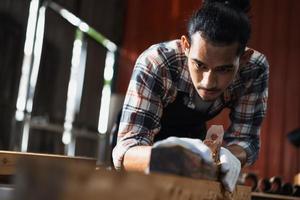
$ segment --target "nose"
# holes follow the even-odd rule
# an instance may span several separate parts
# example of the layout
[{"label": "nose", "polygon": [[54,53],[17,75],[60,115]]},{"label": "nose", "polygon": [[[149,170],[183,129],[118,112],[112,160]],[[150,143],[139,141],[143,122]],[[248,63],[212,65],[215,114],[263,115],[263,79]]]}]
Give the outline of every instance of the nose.
[{"label": "nose", "polygon": [[200,83],[201,87],[208,89],[212,89],[217,87],[217,79],[216,74],[211,70],[207,70],[209,71],[203,72],[203,76],[201,81]]}]

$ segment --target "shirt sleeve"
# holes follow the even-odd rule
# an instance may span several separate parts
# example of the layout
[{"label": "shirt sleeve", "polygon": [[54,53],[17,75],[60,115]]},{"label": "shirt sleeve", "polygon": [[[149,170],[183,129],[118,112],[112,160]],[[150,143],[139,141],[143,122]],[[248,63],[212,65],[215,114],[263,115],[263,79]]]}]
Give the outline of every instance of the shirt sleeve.
[{"label": "shirt sleeve", "polygon": [[117,144],[113,150],[113,161],[116,169],[121,169],[123,158],[125,154],[131,147],[145,145],[152,145],[154,137],[160,130],[160,119],[162,114],[163,106],[162,100],[164,93],[165,95],[163,73],[159,65],[160,61],[158,57],[156,57],[148,52],[147,54],[143,54],[137,59],[124,101],[118,134],[118,140]]},{"label": "shirt sleeve", "polygon": [[269,64],[263,55],[250,67],[252,68],[251,79],[246,82],[243,86],[243,94],[239,97],[231,108],[230,116],[231,124],[224,136],[224,140],[228,146],[235,144],[240,146],[246,151],[247,155],[247,160],[246,164],[249,165],[253,164],[257,160],[258,156],[260,147],[260,128],[263,120],[266,114],[268,93]]}]

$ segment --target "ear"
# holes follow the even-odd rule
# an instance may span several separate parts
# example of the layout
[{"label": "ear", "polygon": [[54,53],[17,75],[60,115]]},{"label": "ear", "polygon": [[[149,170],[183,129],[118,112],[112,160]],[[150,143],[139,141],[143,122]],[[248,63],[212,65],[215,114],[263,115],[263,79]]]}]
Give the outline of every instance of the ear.
[{"label": "ear", "polygon": [[188,56],[189,51],[190,47],[190,43],[188,37],[184,35],[182,36],[181,37],[181,43],[183,50],[184,51],[186,56]]},{"label": "ear", "polygon": [[254,50],[249,48],[248,47],[240,57],[240,64],[243,65],[247,63],[250,59],[254,52]]}]

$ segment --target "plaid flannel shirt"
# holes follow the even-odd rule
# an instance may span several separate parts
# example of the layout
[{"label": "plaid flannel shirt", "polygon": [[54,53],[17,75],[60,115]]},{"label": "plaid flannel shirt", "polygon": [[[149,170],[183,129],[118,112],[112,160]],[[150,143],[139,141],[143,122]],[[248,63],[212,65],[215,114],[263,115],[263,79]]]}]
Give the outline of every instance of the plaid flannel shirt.
[{"label": "plaid flannel shirt", "polygon": [[[187,58],[184,53],[179,39],[171,41],[154,45],[142,53],[136,62],[128,88],[124,102],[118,134],[118,141],[116,146],[113,151],[113,161],[116,169],[120,169],[124,155],[129,148],[140,145],[152,145],[155,134],[159,133],[161,127],[160,121],[164,107],[175,100],[178,91],[186,92],[190,100],[186,102],[186,106],[195,109],[192,96],[196,92],[190,78],[187,63]],[[248,62],[244,65],[239,67],[239,70],[234,80],[219,98],[215,100],[208,113],[208,118],[211,118],[218,114],[222,109],[226,107],[230,109],[230,116],[231,124],[224,134],[224,140],[227,145],[235,144],[244,148],[247,154],[247,164],[252,164],[257,159],[260,146],[260,127],[266,112],[268,92],[268,87],[269,65],[264,55],[254,50],[254,53]]]}]

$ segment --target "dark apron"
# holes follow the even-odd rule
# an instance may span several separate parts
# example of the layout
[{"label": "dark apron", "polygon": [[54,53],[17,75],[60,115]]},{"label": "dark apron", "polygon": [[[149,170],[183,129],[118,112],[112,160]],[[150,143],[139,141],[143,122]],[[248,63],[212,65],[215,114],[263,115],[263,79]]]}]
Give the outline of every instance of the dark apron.
[{"label": "dark apron", "polygon": [[196,138],[199,139],[204,140],[206,133],[206,125],[205,123],[207,119],[204,114],[196,110],[187,107],[184,103],[184,96],[187,93],[178,92],[177,96],[175,101],[166,106],[163,110],[163,114],[161,120],[161,129],[159,133],[154,137],[154,142],[167,138],[171,136],[180,137]]}]

